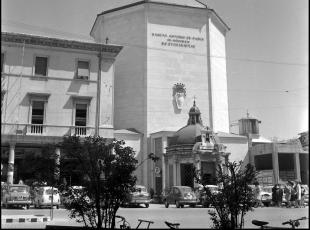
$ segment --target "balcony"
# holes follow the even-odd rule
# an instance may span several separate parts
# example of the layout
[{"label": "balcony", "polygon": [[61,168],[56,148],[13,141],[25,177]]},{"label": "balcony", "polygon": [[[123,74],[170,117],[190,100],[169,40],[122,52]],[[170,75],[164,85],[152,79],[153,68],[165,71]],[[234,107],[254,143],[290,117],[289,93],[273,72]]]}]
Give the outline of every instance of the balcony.
[{"label": "balcony", "polygon": [[27,134],[36,135],[41,135],[45,133],[45,126],[42,124],[29,124],[31,125],[27,125]]},{"label": "balcony", "polygon": [[75,126],[71,127],[71,135],[82,136],[89,136],[90,134],[90,128],[85,126]]}]

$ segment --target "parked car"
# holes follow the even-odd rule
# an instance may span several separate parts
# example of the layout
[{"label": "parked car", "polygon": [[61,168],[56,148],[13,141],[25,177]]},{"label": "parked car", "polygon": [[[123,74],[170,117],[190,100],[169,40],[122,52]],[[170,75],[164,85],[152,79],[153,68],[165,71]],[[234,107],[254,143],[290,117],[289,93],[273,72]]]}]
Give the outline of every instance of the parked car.
[{"label": "parked car", "polygon": [[86,202],[90,202],[90,198],[86,195],[85,187],[81,186],[72,186],[70,187],[69,187],[65,190],[63,192],[60,197],[61,199],[61,204],[67,205],[71,203],[74,199],[75,200],[78,202],[79,202],[78,200],[84,196]]},{"label": "parked car", "polygon": [[135,205],[144,204],[146,208],[148,208],[151,201],[150,193],[148,192],[146,187],[142,185],[137,185],[134,187],[134,191],[129,194],[128,195],[126,200],[124,204],[125,205]]},{"label": "parked car", "polygon": [[[198,204],[203,206],[204,207],[208,207],[210,206],[210,202],[208,198],[207,200],[207,196],[205,188],[201,185],[199,185],[196,189],[196,196],[198,200]],[[219,187],[216,185],[205,185],[206,188],[209,188],[212,194],[217,194],[219,191]]]},{"label": "parked car", "polygon": [[175,204],[177,208],[184,207],[184,205],[190,205],[191,207],[195,207],[199,202],[192,188],[187,186],[174,186],[169,189],[168,190],[166,194],[164,194],[163,200],[166,208],[168,208],[170,204]]},{"label": "parked car", "polygon": [[[260,195],[262,203],[267,207],[271,206],[272,200],[272,187],[274,186],[262,186],[261,189]],[[256,185],[250,185],[250,186],[254,192],[255,186]]]},{"label": "parked car", "polygon": [[3,203],[4,207],[8,208],[13,206],[24,207],[27,209],[29,209],[31,203],[30,192],[30,187],[26,185],[22,184],[9,184],[3,187],[2,196]]},{"label": "parked car", "polygon": [[[35,209],[36,208],[40,208],[46,206],[51,206],[52,204],[52,196],[53,198],[53,206],[56,206],[58,210],[59,209],[60,201],[60,197],[58,189],[54,187],[53,189],[53,191],[51,186],[41,186],[43,187],[39,187],[35,190],[34,197],[34,201],[33,201]],[[53,192],[53,196],[52,194]]]}]

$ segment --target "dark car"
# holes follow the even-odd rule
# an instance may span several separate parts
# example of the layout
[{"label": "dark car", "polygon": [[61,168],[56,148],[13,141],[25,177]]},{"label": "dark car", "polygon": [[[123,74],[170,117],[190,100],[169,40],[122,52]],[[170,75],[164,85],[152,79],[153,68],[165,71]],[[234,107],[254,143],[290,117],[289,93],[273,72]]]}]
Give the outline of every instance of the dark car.
[{"label": "dark car", "polygon": [[206,185],[205,184],[205,188],[204,188],[201,184],[200,186],[196,188],[196,195],[199,201],[198,204],[203,206],[204,207],[209,207],[210,205],[211,204],[209,199],[207,199],[207,197],[206,190],[204,189],[207,188],[208,188],[212,194],[217,194],[219,191],[219,187],[216,185]]},{"label": "dark car", "polygon": [[20,184],[10,184],[4,187],[2,196],[4,208],[5,206],[6,208],[15,206],[22,207],[29,209],[31,203],[32,203],[30,195],[30,187],[26,185]]},{"label": "dark car", "polygon": [[190,205],[191,207],[195,207],[198,203],[199,202],[192,188],[187,186],[174,186],[169,189],[168,189],[166,194],[164,194],[163,201],[165,205],[166,208],[168,208],[170,204],[175,204],[177,208],[184,207],[184,205]]},{"label": "dark car", "polygon": [[137,185],[134,187],[134,191],[129,194],[128,195],[125,203],[123,204],[126,205],[137,205],[144,204],[146,208],[148,208],[151,201],[150,193],[148,192],[146,187],[142,185]]}]

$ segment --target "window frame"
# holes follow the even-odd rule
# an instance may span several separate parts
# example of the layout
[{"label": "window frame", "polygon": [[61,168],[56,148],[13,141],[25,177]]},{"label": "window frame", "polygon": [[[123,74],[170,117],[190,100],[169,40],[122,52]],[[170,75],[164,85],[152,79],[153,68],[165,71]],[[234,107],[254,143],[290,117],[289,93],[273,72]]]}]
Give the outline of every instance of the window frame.
[{"label": "window frame", "polygon": [[86,126],[84,127],[88,127],[89,123],[89,113],[90,101],[88,100],[79,99],[75,99],[73,103],[73,110],[72,125],[73,127],[77,126],[75,125],[76,121],[76,105],[79,104],[86,104]]},{"label": "window frame", "polygon": [[41,125],[45,125],[46,123],[46,116],[47,104],[47,100],[43,98],[37,97],[34,97],[30,98],[29,114],[28,120],[28,124],[32,125],[32,119],[33,103],[34,101],[38,101],[42,102],[43,100],[44,104],[44,108],[43,119],[43,124]]},{"label": "window frame", "polygon": [[[49,68],[50,56],[45,54],[34,54],[33,65],[33,76],[40,77],[48,77],[49,75]],[[46,75],[40,75],[35,73],[36,67],[36,58],[39,57],[47,58],[46,73]]]},{"label": "window frame", "polygon": [[[90,80],[91,66],[91,59],[83,58],[76,58],[75,61],[75,68],[74,79],[79,80],[83,80],[88,81]],[[87,79],[81,78],[78,77],[78,63],[79,61],[84,62],[88,62],[88,77]]]}]

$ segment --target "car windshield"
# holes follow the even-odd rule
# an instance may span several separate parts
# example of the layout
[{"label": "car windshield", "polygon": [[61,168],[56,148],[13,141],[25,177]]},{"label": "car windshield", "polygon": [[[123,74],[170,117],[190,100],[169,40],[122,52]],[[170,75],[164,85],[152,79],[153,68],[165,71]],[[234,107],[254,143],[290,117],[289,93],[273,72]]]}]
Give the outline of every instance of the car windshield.
[{"label": "car windshield", "polygon": [[23,193],[28,192],[28,187],[22,186],[11,186],[9,191],[12,192],[25,192]]},{"label": "car windshield", "polygon": [[188,193],[192,192],[192,189],[189,187],[181,187],[180,190],[184,193]]},{"label": "car windshield", "polygon": [[[51,188],[46,190],[45,189],[45,194],[50,195],[52,195],[52,189]],[[54,194],[57,194],[58,192],[58,190],[56,189],[54,189]]]}]

